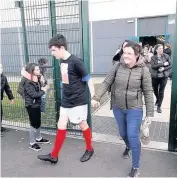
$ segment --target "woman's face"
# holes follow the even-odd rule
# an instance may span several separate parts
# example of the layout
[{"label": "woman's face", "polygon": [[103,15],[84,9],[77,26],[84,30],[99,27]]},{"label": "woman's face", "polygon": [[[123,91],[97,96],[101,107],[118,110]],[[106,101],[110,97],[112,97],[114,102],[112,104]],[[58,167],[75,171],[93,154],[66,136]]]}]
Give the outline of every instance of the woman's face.
[{"label": "woman's face", "polygon": [[35,76],[39,76],[40,74],[40,70],[38,66],[35,66],[34,72],[33,72]]},{"label": "woman's face", "polygon": [[125,46],[124,51],[123,57],[126,64],[131,67],[135,65],[137,61],[137,57],[139,56],[135,55],[135,54],[134,50],[130,47],[126,47]]},{"label": "woman's face", "polygon": [[163,55],[163,46],[161,44],[157,49],[157,54],[161,55],[162,53]]}]

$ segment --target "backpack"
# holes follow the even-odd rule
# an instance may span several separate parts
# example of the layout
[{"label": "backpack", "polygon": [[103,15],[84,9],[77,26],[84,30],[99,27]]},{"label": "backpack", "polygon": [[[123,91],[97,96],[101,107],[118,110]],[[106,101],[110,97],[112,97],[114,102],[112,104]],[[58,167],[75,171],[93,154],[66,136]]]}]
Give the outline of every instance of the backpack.
[{"label": "backpack", "polygon": [[23,77],[20,82],[18,87],[17,92],[23,99],[25,98],[24,89],[24,87],[26,79]]}]

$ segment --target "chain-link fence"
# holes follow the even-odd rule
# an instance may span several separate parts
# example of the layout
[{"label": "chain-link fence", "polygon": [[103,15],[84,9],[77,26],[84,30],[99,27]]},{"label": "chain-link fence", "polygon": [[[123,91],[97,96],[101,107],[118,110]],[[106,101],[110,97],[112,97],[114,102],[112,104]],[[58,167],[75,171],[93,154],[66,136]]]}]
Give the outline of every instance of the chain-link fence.
[{"label": "chain-link fence", "polygon": [[[50,92],[47,93],[47,99],[46,112],[42,116],[42,127],[51,130],[56,128],[57,112],[58,108],[56,104],[59,99],[55,94],[57,88],[60,93],[60,87],[59,74],[56,75],[56,69],[60,68],[52,57],[48,48],[48,41],[53,36],[52,32],[63,34],[67,38],[69,51],[79,57],[82,57],[83,52],[82,45],[82,41],[81,2],[82,1],[76,0],[50,1],[42,0],[38,1],[6,1],[2,2],[1,10],[1,15],[2,19],[1,24],[1,47],[2,51],[1,56],[2,62],[4,69],[4,73],[7,77],[15,98],[15,105],[10,105],[6,96],[3,101],[4,119],[4,124],[22,127],[28,127],[29,125],[28,117],[24,106],[24,102],[18,94],[17,91],[18,85],[21,78],[21,69],[24,64],[33,62],[38,63],[39,58],[44,58],[48,60],[48,64],[45,66],[46,70],[45,76],[49,83],[51,88]],[[76,126],[69,124],[67,129],[73,132],[75,135],[80,129]],[[55,20],[55,25],[52,24]]]}]

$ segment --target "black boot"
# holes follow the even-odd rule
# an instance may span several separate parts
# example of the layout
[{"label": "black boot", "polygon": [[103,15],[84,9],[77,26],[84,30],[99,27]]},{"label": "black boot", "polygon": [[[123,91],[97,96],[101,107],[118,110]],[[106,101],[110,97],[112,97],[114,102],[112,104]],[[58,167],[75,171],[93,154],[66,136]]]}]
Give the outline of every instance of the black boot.
[{"label": "black boot", "polygon": [[157,111],[158,113],[162,113],[161,107],[157,107]]}]

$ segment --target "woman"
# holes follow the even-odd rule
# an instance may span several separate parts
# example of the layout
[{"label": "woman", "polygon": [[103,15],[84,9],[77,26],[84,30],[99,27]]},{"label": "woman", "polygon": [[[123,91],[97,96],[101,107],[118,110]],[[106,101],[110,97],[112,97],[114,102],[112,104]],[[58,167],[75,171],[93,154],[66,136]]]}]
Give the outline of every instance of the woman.
[{"label": "woman", "polygon": [[128,42],[125,47],[123,57],[120,63],[116,63],[112,68],[112,69],[105,79],[100,88],[98,92],[92,100],[92,106],[96,108],[99,104],[101,98],[111,85],[111,105],[113,109],[113,113],[116,119],[119,128],[120,134],[126,144],[126,148],[122,156],[126,159],[130,157],[130,149],[132,152],[132,168],[129,174],[129,177],[138,177],[139,173],[140,159],[141,146],[140,139],[140,126],[142,121],[143,113],[143,107],[142,96],[144,93],[146,108],[146,117],[154,117],[153,96],[153,92],[150,73],[148,68],[146,67],[140,54],[141,52],[141,48],[139,44],[132,42]]},{"label": "woman", "polygon": [[20,85],[23,86],[24,90],[24,94],[25,106],[29,116],[30,124],[30,128],[29,132],[30,138],[30,146],[29,148],[35,151],[37,151],[41,150],[40,146],[37,144],[42,143],[49,143],[49,140],[44,139],[42,138],[40,133],[41,121],[41,98],[47,91],[49,87],[48,86],[44,87],[41,87],[41,83],[38,77],[39,75],[40,77],[40,70],[38,65],[34,63],[31,63],[26,66],[26,70],[22,70],[23,79],[22,80]]},{"label": "woman", "polygon": [[116,52],[116,54],[113,58],[113,64],[115,64],[115,62],[120,62],[121,56],[122,58],[123,50],[125,46],[129,41],[130,40],[125,40],[122,45],[121,50],[120,48],[119,52]]},{"label": "woman", "polygon": [[157,111],[158,113],[162,113],[161,106],[163,101],[165,88],[168,80],[169,74],[170,76],[171,66],[171,61],[169,55],[163,53],[163,48],[162,44],[159,44],[155,46],[154,51],[154,55],[151,60],[151,65],[152,71],[151,69],[152,80],[152,84],[155,96],[156,96],[156,101]]},{"label": "woman", "polygon": [[165,46],[164,53],[170,56],[171,58],[171,53],[172,53],[170,44],[167,43]]},{"label": "woman", "polygon": [[144,61],[146,65],[149,69],[150,72],[151,70],[151,57],[154,55],[150,52],[149,51],[149,45],[145,45],[144,48],[143,53]]}]

